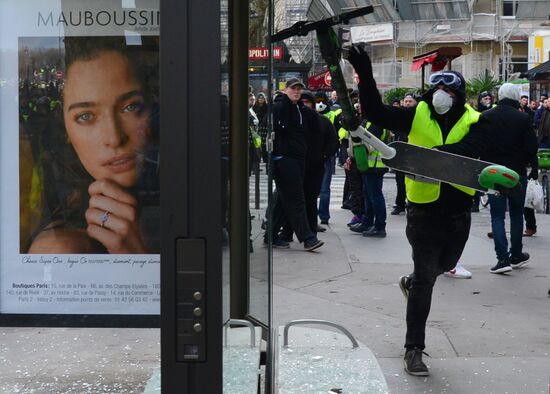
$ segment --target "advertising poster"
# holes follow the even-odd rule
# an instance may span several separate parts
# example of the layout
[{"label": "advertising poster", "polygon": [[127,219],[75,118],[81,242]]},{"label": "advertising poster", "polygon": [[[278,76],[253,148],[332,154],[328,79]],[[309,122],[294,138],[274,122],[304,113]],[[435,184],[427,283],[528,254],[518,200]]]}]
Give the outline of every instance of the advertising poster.
[{"label": "advertising poster", "polygon": [[158,314],[160,305],[159,102],[159,1],[84,1],[16,1],[0,0],[0,314]]}]

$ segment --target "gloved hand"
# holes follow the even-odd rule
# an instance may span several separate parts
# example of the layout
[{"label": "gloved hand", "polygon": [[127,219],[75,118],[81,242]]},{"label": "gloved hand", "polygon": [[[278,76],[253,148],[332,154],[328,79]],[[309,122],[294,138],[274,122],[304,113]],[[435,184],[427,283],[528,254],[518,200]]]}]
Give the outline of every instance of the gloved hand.
[{"label": "gloved hand", "polygon": [[528,179],[538,180],[538,169],[534,168],[533,168],[528,175]]},{"label": "gloved hand", "polygon": [[345,170],[349,171],[351,168],[352,163],[351,158],[348,157],[346,161],[343,166],[344,170]]},{"label": "gloved hand", "polygon": [[507,188],[497,184],[495,184],[495,189],[503,196],[515,196],[520,195],[522,191],[522,187],[521,183],[517,183],[517,185],[512,188]]},{"label": "gloved hand", "polygon": [[361,81],[373,78],[373,74],[371,61],[368,55],[362,47],[357,45],[352,45],[348,53],[348,60],[353,66]]}]

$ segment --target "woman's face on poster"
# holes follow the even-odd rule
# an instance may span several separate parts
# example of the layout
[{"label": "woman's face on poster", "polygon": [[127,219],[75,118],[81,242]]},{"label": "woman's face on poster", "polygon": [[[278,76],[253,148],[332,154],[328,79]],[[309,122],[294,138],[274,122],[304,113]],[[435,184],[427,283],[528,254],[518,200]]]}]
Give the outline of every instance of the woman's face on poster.
[{"label": "woman's face on poster", "polygon": [[64,120],[69,139],[85,169],[95,180],[106,179],[112,180],[124,187],[132,187],[137,182],[144,159],[144,151],[149,131],[149,112],[146,108],[142,86],[135,76],[127,58],[114,51],[107,51],[90,60],[77,60],[70,67],[67,73],[64,92]]}]

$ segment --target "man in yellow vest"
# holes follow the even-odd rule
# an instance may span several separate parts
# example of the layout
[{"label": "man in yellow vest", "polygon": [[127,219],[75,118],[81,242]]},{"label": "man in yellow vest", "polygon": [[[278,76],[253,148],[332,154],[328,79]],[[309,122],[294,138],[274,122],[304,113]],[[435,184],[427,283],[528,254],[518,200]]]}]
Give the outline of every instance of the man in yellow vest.
[{"label": "man in yellow vest", "polygon": [[[469,235],[473,190],[448,184],[406,177],[406,193],[408,201],[406,235],[411,246],[414,265],[414,274],[401,277],[399,284],[408,301],[406,317],[407,327],[405,346],[404,368],[407,373],[417,376],[428,376],[430,371],[422,360],[422,353],[425,347],[425,330],[431,304],[433,287],[438,276],[455,267],[462,253]],[[471,157],[480,157],[492,141],[491,127],[485,117],[466,104],[465,81],[460,73],[453,71],[438,72],[430,76],[430,90],[426,92],[416,108],[401,108],[383,105],[373,76],[370,58],[362,48],[353,45],[348,58],[360,78],[359,89],[363,112],[369,120],[378,126],[408,134],[409,143],[461,154]]]},{"label": "man in yellow vest", "polygon": [[[380,152],[367,147],[368,154],[367,159],[367,168],[362,170],[358,168],[361,177],[364,211],[359,224],[350,226],[351,232],[359,232],[366,237],[371,237],[382,238],[386,237],[386,208],[385,199],[382,191],[384,174],[388,171],[387,167],[382,163]],[[387,130],[372,124],[367,120],[363,126],[382,141],[387,142],[389,134]]]}]

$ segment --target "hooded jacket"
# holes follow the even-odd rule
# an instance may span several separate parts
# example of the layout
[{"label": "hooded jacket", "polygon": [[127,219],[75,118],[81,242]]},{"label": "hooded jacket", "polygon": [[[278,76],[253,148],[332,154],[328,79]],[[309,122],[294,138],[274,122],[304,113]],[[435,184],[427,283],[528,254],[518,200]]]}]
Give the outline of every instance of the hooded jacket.
[{"label": "hooded jacket", "polygon": [[545,138],[550,141],[550,110],[547,109],[543,107],[543,110],[541,114],[539,123],[536,131],[537,133],[537,140],[539,144],[540,144],[543,139]]},{"label": "hooded jacket", "polygon": [[283,95],[280,100],[275,103],[273,107],[273,127],[275,134],[273,152],[273,156],[282,156],[297,159],[306,159],[308,148],[308,136],[313,133],[319,133],[319,122],[317,113],[306,106],[299,100],[297,104],[293,104],[287,96]]},{"label": "hooded jacket", "polygon": [[481,101],[482,97],[481,95],[482,94],[478,95],[477,102],[476,110],[479,112],[483,112],[492,108],[494,103],[494,101],[493,103],[494,98],[492,95],[488,95],[491,97],[492,101],[491,100],[491,105],[487,107],[488,106],[483,105]]},{"label": "hooded jacket", "polygon": [[491,144],[480,158],[480,159],[503,165],[515,171],[521,176],[526,176],[526,167],[531,163],[536,155],[538,146],[536,137],[528,115],[519,111],[519,102],[508,98],[499,100],[499,105],[492,109],[486,111],[482,114],[490,121],[490,126],[495,136],[498,136],[498,143]]}]

